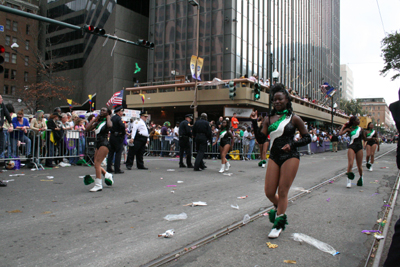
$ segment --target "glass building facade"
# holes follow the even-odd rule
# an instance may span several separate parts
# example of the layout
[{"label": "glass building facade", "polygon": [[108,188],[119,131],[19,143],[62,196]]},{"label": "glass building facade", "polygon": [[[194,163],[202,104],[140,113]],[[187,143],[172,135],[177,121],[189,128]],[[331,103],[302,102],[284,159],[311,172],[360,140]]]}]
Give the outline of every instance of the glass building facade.
[{"label": "glass building facade", "polygon": [[[48,24],[46,31],[46,60],[54,62],[63,62],[64,68],[59,70],[81,68],[91,51],[98,37],[98,36],[52,24]],[[105,25],[116,4],[116,0],[54,0],[48,0],[47,9],[47,17],[80,26],[85,24],[92,25],[101,28]]]},{"label": "glass building facade", "polygon": [[[260,78],[268,79],[275,68],[280,74],[279,81],[294,89],[302,96],[308,96],[313,99],[318,99],[322,97],[318,86],[326,81],[338,89],[340,73],[339,51],[340,33],[340,0],[234,0],[230,1],[218,0],[197,0],[200,6],[199,41],[199,56],[204,59],[204,63],[201,76],[202,80],[211,80],[215,77],[226,79],[238,78],[246,74],[250,76],[257,73]],[[195,54],[197,41],[197,7],[190,5],[188,1],[176,0],[150,0],[150,40],[155,43],[155,50],[149,53],[148,81],[162,81],[174,79],[170,72],[174,70],[181,75],[190,75],[189,63],[191,56]]]}]

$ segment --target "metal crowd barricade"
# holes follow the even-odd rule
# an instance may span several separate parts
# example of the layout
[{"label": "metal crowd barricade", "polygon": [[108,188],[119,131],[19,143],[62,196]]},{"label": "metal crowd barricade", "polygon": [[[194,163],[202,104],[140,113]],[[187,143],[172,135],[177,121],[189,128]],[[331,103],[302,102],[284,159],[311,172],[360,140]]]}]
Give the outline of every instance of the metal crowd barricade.
[{"label": "metal crowd barricade", "polygon": [[3,139],[3,143],[1,144],[3,149],[0,156],[0,161],[7,161],[6,168],[11,168],[11,164],[12,166],[19,169],[21,166],[21,161],[28,162],[32,162],[33,154],[35,145],[33,135],[34,137],[34,132],[28,128],[25,133],[25,131],[18,129],[14,129],[11,133],[4,129],[2,133],[4,138]]},{"label": "metal crowd barricade", "polygon": [[[168,156],[171,152],[171,143],[172,137],[168,136],[158,136],[155,139],[151,140],[147,149],[146,155],[151,156],[160,156],[162,152],[162,154]],[[305,146],[299,147],[298,150],[301,153],[310,155],[316,153],[323,153],[328,151],[332,151],[332,143],[329,141],[324,141],[320,147],[315,141]],[[240,160],[244,160],[244,156],[245,157],[249,156],[244,154],[244,147],[243,138],[236,138],[234,145],[229,154],[230,155],[239,156]],[[212,159],[216,158],[220,158],[219,141],[214,145],[215,139],[217,137],[213,137],[213,142],[207,144],[207,149],[205,153],[205,157]],[[258,144],[255,144],[251,153],[251,158],[259,159],[260,155],[260,150]],[[338,150],[347,149],[347,142],[338,142]],[[196,146],[194,141],[190,139],[192,150],[192,154],[197,154]],[[175,151],[177,154],[179,153]]]},{"label": "metal crowd barricade", "polygon": [[[39,165],[42,164],[42,160],[46,160],[47,165],[52,165],[54,160],[57,163],[66,160],[72,165],[76,165],[80,159],[84,159],[88,155],[87,144],[87,138],[92,138],[92,133],[87,133],[83,131],[71,130],[67,130],[60,132],[55,131],[51,130],[47,130],[42,132],[37,133],[36,138],[36,147],[39,152],[35,156]],[[94,139],[92,145],[94,148]],[[94,150],[93,153],[94,156]]]}]

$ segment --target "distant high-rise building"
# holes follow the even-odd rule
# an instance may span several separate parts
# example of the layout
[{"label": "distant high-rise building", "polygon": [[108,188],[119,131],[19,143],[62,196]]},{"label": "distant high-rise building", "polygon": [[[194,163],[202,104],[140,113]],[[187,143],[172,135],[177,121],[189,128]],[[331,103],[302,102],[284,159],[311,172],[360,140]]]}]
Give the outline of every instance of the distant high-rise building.
[{"label": "distant high-rise building", "polygon": [[[340,38],[340,0],[298,0],[294,1],[278,0],[273,1],[253,0],[234,1],[212,0],[207,1],[197,0],[200,6],[199,41],[199,55],[204,61],[201,78],[206,81],[214,78],[227,79],[237,78],[245,75],[249,77],[256,73],[261,78],[270,78],[272,71],[276,69],[280,74],[279,81],[283,83],[289,88],[293,88],[302,96],[308,95],[310,99],[319,99],[323,97],[320,92],[319,87],[321,83],[327,82],[335,88],[339,88],[340,66],[339,60],[340,50],[339,42]],[[149,54],[148,77],[149,82],[158,81],[173,80],[176,72],[186,76],[190,75],[190,57],[195,54],[197,41],[197,7],[191,5],[188,1],[168,0],[151,0],[150,5],[150,38],[155,44],[155,50]]]},{"label": "distant high-rise building", "polygon": [[339,94],[341,99],[351,100],[354,99],[354,84],[353,73],[351,69],[350,69],[348,65],[343,64],[341,65],[340,66],[340,77],[339,90]]}]

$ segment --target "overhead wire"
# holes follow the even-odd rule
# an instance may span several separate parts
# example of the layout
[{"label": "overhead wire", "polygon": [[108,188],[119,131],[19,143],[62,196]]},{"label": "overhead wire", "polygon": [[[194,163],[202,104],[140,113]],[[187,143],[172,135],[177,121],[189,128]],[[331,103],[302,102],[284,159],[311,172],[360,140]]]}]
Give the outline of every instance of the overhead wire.
[{"label": "overhead wire", "polygon": [[384,34],[386,37],[386,33],[382,17],[379,4],[378,0],[376,0],[376,2],[377,4],[380,17],[382,26],[383,28]]}]

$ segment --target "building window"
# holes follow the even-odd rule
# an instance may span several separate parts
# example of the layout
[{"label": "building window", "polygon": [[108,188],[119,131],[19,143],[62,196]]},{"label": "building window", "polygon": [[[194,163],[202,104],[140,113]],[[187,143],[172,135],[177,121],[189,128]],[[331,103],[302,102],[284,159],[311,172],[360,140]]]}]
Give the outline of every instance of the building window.
[{"label": "building window", "polygon": [[26,50],[29,50],[29,40],[26,40],[25,45]]},{"label": "building window", "polygon": [[28,23],[26,26],[26,33],[27,35],[30,34],[30,26]]},{"label": "building window", "polygon": [[4,95],[8,94],[9,90],[9,89],[8,85],[4,85],[3,90],[3,94],[6,94]]},{"label": "building window", "polygon": [[9,62],[10,60],[10,53],[6,52],[5,55],[5,62]]},{"label": "building window", "polygon": [[6,35],[5,40],[5,44],[6,46],[10,46],[11,37]]},{"label": "building window", "polygon": [[12,38],[12,43],[17,43],[17,38],[15,37]]},{"label": "building window", "polygon": [[27,82],[28,82],[28,72],[24,72],[24,81]]},{"label": "building window", "polygon": [[7,19],[6,20],[6,29],[8,29],[8,31],[11,27],[11,20]]},{"label": "building window", "polygon": [[14,95],[15,95],[16,87],[15,86],[11,86],[11,94]]},{"label": "building window", "polygon": [[4,78],[7,79],[9,78],[9,69],[5,69],[4,72]]},{"label": "building window", "polygon": [[17,62],[17,55],[16,54],[12,54],[12,63],[16,64]]},{"label": "building window", "polygon": [[25,66],[28,66],[29,58],[28,56],[25,56]]},{"label": "building window", "polygon": [[13,22],[13,31],[17,32],[18,28],[18,22],[14,21]]},{"label": "building window", "polygon": [[15,80],[16,79],[17,71],[15,70],[11,70],[11,79]]},{"label": "building window", "polygon": [[378,110],[380,110],[380,106],[378,106]]}]

